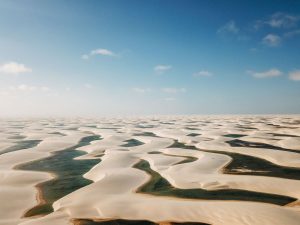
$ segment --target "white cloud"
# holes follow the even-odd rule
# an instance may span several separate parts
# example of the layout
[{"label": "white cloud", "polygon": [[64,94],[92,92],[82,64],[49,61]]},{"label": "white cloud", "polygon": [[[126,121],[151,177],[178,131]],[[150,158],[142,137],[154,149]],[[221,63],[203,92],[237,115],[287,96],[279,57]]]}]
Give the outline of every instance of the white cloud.
[{"label": "white cloud", "polygon": [[213,76],[213,73],[210,72],[205,70],[200,71],[198,72],[193,74],[194,77],[208,77]]},{"label": "white cloud", "polygon": [[154,67],[154,71],[159,74],[165,73],[167,71],[173,68],[172,67],[171,65],[158,65]]},{"label": "white cloud", "polygon": [[272,28],[278,28],[276,29],[283,28],[289,28],[296,27],[298,22],[300,18],[299,16],[288,14],[279,12],[270,16],[266,19],[256,21],[254,28],[258,29],[264,26],[268,26]]},{"label": "white cloud", "polygon": [[117,55],[113,52],[109,50],[105,49],[94,49],[96,50],[92,50],[90,53],[90,55],[96,55],[111,56],[115,56]]},{"label": "white cloud", "polygon": [[186,91],[186,89],[184,88],[163,88],[162,91],[166,93],[172,94],[181,93],[185,93]]},{"label": "white cloud", "polygon": [[265,23],[274,28],[288,28],[296,26],[298,21],[300,20],[299,16],[289,15],[291,14],[280,13],[276,13],[272,15],[268,21]]},{"label": "white cloud", "polygon": [[16,74],[23,73],[32,72],[32,69],[27,67],[23,64],[18,63],[14,62],[10,62],[0,65],[0,73],[12,74]]},{"label": "white cloud", "polygon": [[258,78],[266,78],[277,77],[283,74],[282,73],[280,70],[274,68],[266,71],[261,72],[247,71],[247,73],[251,74],[253,77]]},{"label": "white cloud", "polygon": [[294,71],[293,71],[289,73],[289,79],[295,81],[300,81],[300,70],[296,70]]},{"label": "white cloud", "polygon": [[141,93],[151,92],[151,89],[149,88],[140,88],[136,87],[132,89],[134,92]]},{"label": "white cloud", "polygon": [[93,56],[98,55],[106,56],[111,57],[115,57],[119,55],[110,50],[101,48],[99,49],[95,49],[89,52],[91,53],[87,54],[84,54],[80,57],[85,60],[86,60]]},{"label": "white cloud", "polygon": [[273,34],[269,34],[265,36],[262,41],[264,44],[270,47],[274,47],[278,46],[281,42],[281,37],[277,35]]},{"label": "white cloud", "polygon": [[235,21],[232,20],[228,22],[223,26],[221,27],[217,30],[217,33],[222,34],[231,33],[235,34],[239,33],[239,29],[236,24]]}]

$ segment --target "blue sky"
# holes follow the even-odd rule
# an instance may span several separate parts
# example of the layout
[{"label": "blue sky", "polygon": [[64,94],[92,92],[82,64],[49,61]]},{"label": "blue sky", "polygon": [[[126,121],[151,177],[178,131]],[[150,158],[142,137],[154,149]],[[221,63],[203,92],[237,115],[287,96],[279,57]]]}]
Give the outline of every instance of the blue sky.
[{"label": "blue sky", "polygon": [[249,1],[223,1],[219,0],[195,1],[186,0],[117,1],[111,0],[107,1],[19,0],[0,0],[0,101],[1,105],[0,116],[27,116],[76,115],[87,116],[170,114],[263,114],[300,113],[300,2],[295,0]]}]

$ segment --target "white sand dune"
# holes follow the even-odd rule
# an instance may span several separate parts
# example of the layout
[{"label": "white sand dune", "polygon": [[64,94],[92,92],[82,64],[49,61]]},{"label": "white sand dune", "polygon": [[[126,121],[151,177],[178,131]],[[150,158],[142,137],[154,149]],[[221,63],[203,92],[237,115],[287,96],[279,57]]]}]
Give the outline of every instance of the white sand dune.
[{"label": "white sand dune", "polygon": [[230,147],[230,145],[226,143],[225,143],[223,138],[219,138],[209,141],[201,142],[195,145],[197,148],[202,149],[218,151],[222,152],[231,152],[243,154],[264,159],[276,164],[283,166],[292,167],[300,167],[300,154],[292,152],[290,152],[279,150],[275,150],[263,148],[259,148],[239,147]]},{"label": "white sand dune", "polygon": [[[186,156],[193,156],[198,158],[198,160],[190,163],[188,166],[184,164],[178,164],[174,165],[175,160],[174,157],[157,155],[148,155],[144,158],[150,162],[151,168],[160,174],[166,179],[175,187],[182,189],[200,188],[210,190],[224,189],[225,188],[238,189],[282,195],[291,196],[291,197],[300,198],[300,192],[298,191],[300,186],[300,180],[285,179],[279,178],[259,176],[233,175],[222,174],[221,170],[226,164],[230,163],[231,159],[230,157],[218,154],[203,152],[200,153],[192,150],[174,149],[166,149],[162,151],[168,154],[172,154]],[[174,159],[173,162],[170,160]]]},{"label": "white sand dune", "polygon": [[23,171],[15,170],[14,167],[21,164],[47,157],[49,156],[51,152],[65,149],[76,145],[81,138],[88,135],[81,133],[73,133],[68,136],[58,137],[53,137],[45,138],[40,144],[33,148],[12,152],[10,152],[0,155],[0,198],[1,202],[6,202],[6,204],[1,204],[0,209],[0,225],[14,224],[18,224],[25,211],[37,204],[37,190],[34,186],[37,184],[52,178],[51,174],[31,171]]},{"label": "white sand dune", "polygon": [[[210,190],[229,189],[237,189],[288,196],[300,200],[300,180],[286,179],[275,177],[224,174],[222,169],[233,160],[224,153],[231,152],[261,158],[281,166],[300,168],[300,153],[263,148],[241,147],[232,147],[226,142],[236,138],[229,135],[236,134],[247,136],[237,138],[244,141],[268,144],[293,150],[300,151],[299,139],[300,133],[299,116],[166,116],[162,117],[151,117],[104,119],[70,119],[34,120],[10,122],[1,121],[3,135],[0,140],[0,151],[16,144],[16,140],[10,139],[11,135],[23,135],[25,140],[42,140],[36,147],[0,154],[0,225],[68,225],[73,218],[110,219],[119,218],[133,220],[200,222],[217,225],[283,225],[298,225],[300,220],[300,211],[297,205],[281,206],[269,203],[244,201],[187,199],[167,196],[160,196],[137,192],[150,178],[147,172],[132,167],[143,159],[149,162],[151,169],[159,174],[173,186],[179,189],[189,189],[198,188]],[[16,166],[47,157],[53,152],[66,149],[76,145],[83,137],[100,134],[101,140],[92,141],[89,145],[77,148],[87,153],[76,160],[101,158],[101,162],[82,176],[94,182],[59,199],[53,204],[54,212],[42,217],[23,218],[24,212],[30,209],[38,203],[36,185],[52,178],[51,173],[17,170]],[[200,150],[194,150],[177,147],[168,148],[176,141],[199,148]],[[140,141],[142,145],[126,146],[127,141],[133,139]],[[217,151],[221,154],[201,151],[201,149]],[[193,159],[189,162],[180,163],[187,159]]]}]

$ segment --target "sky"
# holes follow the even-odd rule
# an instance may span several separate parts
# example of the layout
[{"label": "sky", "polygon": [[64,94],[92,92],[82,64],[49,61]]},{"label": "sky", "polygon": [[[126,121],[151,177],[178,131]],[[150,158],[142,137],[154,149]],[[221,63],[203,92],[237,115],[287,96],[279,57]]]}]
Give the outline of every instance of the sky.
[{"label": "sky", "polygon": [[151,0],[147,1],[133,0],[42,0],[0,0],[0,116],[115,116],[175,114],[300,114],[300,0],[253,0],[249,1],[229,0],[204,0],[200,1],[184,0]]}]

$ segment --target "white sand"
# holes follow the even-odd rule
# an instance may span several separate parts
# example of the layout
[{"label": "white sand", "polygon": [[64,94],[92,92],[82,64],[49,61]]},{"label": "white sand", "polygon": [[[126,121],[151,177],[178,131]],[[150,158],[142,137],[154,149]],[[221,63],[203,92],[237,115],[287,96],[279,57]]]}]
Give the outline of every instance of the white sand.
[{"label": "white sand", "polygon": [[[245,116],[227,116],[203,117],[195,116],[177,117],[167,116],[162,117],[103,119],[51,120],[16,122],[24,125],[24,128],[12,128],[2,121],[4,135],[0,143],[0,150],[12,145],[12,141],[8,140],[9,132],[18,133],[25,136],[27,140],[42,139],[41,143],[34,148],[7,153],[0,155],[0,202],[6,202],[0,206],[0,225],[68,225],[73,218],[95,218],[99,219],[116,218],[139,220],[197,222],[225,225],[264,225],[268,224],[281,225],[298,225],[300,220],[300,210],[296,205],[284,206],[256,202],[236,201],[193,200],[136,193],[137,189],[149,180],[149,175],[142,171],[131,167],[142,159],[148,161],[152,169],[160,174],[175,187],[183,189],[200,188],[211,190],[223,188],[234,188],[289,196],[300,199],[300,181],[273,177],[222,174],[222,170],[232,159],[221,152],[234,152],[261,158],[282,166],[289,166],[300,167],[300,154],[291,152],[266,149],[239,147],[232,147],[225,142],[234,138],[222,136],[228,134],[243,134],[248,136],[239,139],[247,141],[264,143],[300,151],[299,137],[272,136],[272,133],[295,135],[300,135],[300,129],[292,122],[300,118],[295,116],[269,116],[265,117]],[[39,218],[21,218],[24,212],[37,204],[35,185],[52,177],[47,173],[15,170],[14,166],[49,156],[51,152],[64,149],[76,145],[81,138],[93,134],[101,135],[102,139],[80,148],[88,154],[77,159],[94,158],[94,156],[104,154],[101,161],[83,176],[95,182],[57,200],[54,204],[54,212]],[[207,150],[218,151],[222,154],[217,154],[178,148],[168,148],[175,140]],[[122,146],[130,139],[137,139],[145,144],[139,146],[129,147]],[[178,164],[187,157],[194,157],[198,159],[194,162]],[[135,135],[150,131],[160,137]],[[187,136],[195,132],[200,136]],[[148,154],[152,152],[161,152],[161,154]],[[66,136],[56,134],[52,132],[59,132]]]},{"label": "white sand", "polygon": [[37,190],[34,186],[37,184],[52,178],[51,174],[31,171],[21,171],[13,169],[16,165],[18,165],[49,156],[51,152],[64,149],[76,145],[81,138],[88,135],[81,133],[74,133],[67,136],[46,138],[36,147],[29,149],[6,153],[0,156],[0,202],[3,203],[0,207],[0,224],[6,225],[11,224],[18,224],[25,211],[31,208],[37,204]]}]

